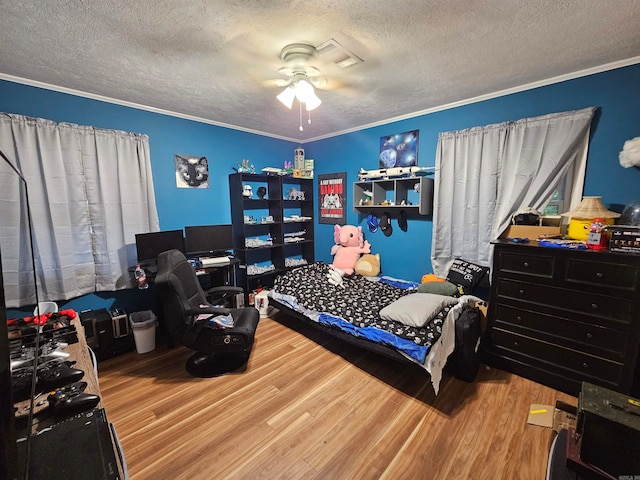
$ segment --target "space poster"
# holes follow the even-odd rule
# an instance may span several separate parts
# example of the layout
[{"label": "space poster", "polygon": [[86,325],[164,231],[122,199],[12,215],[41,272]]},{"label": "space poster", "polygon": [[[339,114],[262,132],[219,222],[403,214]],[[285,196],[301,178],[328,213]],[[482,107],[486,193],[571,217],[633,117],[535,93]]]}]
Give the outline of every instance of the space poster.
[{"label": "space poster", "polygon": [[418,150],[419,130],[415,130],[391,135],[387,135],[380,138],[379,169],[387,169],[397,167],[409,167],[418,165]]}]

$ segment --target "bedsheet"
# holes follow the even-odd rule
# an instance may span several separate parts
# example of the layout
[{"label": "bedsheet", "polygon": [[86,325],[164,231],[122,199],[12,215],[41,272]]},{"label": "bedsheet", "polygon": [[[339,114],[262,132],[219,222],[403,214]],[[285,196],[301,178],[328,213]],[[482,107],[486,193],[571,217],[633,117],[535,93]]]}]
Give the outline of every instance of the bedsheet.
[{"label": "bedsheet", "polygon": [[408,359],[421,366],[430,374],[433,387],[437,395],[444,366],[448,357],[455,347],[455,322],[464,307],[480,300],[472,296],[462,296],[457,304],[444,308],[436,314],[433,320],[423,327],[411,327],[395,321],[380,319],[379,312],[382,308],[403,296],[414,292],[418,284],[388,277],[376,277],[375,281],[357,274],[344,279],[344,287],[331,285],[326,279],[331,267],[321,261],[290,271],[276,279],[273,290],[269,292],[269,296],[315,322],[337,328],[344,332],[394,348]]}]

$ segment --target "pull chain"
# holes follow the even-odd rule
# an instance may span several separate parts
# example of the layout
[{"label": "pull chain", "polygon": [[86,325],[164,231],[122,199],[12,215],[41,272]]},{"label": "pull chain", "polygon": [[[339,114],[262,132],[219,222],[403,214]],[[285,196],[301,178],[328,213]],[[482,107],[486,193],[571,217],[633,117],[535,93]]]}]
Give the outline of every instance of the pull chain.
[{"label": "pull chain", "polygon": [[302,104],[303,103],[299,102],[299,121],[300,119],[299,126],[299,130],[302,131],[303,131],[302,120]]}]

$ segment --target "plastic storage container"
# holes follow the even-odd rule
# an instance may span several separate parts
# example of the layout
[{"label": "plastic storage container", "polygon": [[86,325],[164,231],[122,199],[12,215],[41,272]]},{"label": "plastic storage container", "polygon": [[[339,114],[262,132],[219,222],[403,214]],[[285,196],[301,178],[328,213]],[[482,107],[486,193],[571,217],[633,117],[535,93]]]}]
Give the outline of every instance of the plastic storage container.
[{"label": "plastic storage container", "polygon": [[255,308],[260,312],[260,318],[264,318],[268,317],[270,311],[268,301],[268,290],[263,290],[255,295]]},{"label": "plastic storage container", "polygon": [[131,313],[129,317],[133,332],[137,353],[140,354],[147,353],[155,349],[155,338],[156,334],[157,318],[153,312],[149,310]]}]

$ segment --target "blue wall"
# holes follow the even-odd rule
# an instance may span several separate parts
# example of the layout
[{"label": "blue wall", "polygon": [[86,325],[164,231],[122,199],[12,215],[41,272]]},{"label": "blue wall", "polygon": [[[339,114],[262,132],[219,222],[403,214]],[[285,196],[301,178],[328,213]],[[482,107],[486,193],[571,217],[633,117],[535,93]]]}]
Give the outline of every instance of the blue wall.
[{"label": "blue wall", "polygon": [[[377,169],[380,136],[418,129],[420,133],[418,159],[421,166],[434,166],[438,133],[592,106],[600,107],[592,126],[584,194],[602,196],[604,205],[625,204],[640,199],[640,169],[620,167],[618,155],[625,141],[640,135],[640,64],[618,69],[455,108],[306,144],[305,149],[307,156],[316,160],[316,173],[323,173],[347,171],[347,181],[350,186],[356,181],[358,168]],[[432,218],[419,217],[409,218],[407,233],[398,229],[396,217],[392,220],[393,234],[387,238],[380,230],[373,234],[367,231],[366,218],[349,209],[347,223],[362,226],[374,252],[381,253],[382,269],[384,274],[418,281],[422,275],[432,271],[430,262]],[[316,256],[318,260],[331,261],[332,229],[331,225],[317,225],[316,230]],[[350,187],[348,203],[352,204],[353,189]]]},{"label": "blue wall", "polygon": [[[438,133],[596,105],[600,109],[593,124],[584,195],[602,195],[605,205],[626,204],[640,198],[640,169],[625,169],[619,165],[618,156],[625,140],[640,136],[640,64],[623,68],[480,102],[310,143],[304,145],[306,157],[315,159],[315,174],[347,171],[349,206],[353,202],[351,184],[356,181],[358,168],[377,168],[380,136],[416,129],[420,130],[419,165],[433,167]],[[295,143],[111,104],[0,80],[0,111],[100,127],[144,133],[149,136],[155,189],[161,228],[165,230],[191,225],[231,222],[227,176],[238,162],[246,158],[259,170],[266,166],[281,166],[284,160],[292,160]],[[431,272],[430,259],[432,222],[430,217],[409,217],[407,233],[398,229],[396,217],[392,221],[393,235],[387,238],[380,232],[373,234],[366,231],[366,218],[348,208],[347,224],[362,225],[374,252],[381,254],[384,274],[418,281],[423,274]],[[210,189],[177,189],[175,183],[173,157],[175,153],[207,156],[212,180]],[[114,294],[90,295],[68,303],[77,309],[122,307],[130,309],[145,307],[152,299],[151,293],[121,292]],[[333,233],[331,225],[316,225],[316,259],[330,262]]]},{"label": "blue wall", "polygon": [[[149,136],[150,150],[157,206],[161,230],[180,229],[187,225],[223,224],[231,222],[228,178],[233,166],[247,158],[259,170],[267,166],[282,167],[284,160],[293,160],[293,152],[298,144],[230,129],[131,108],[0,80],[0,112],[44,118],[60,122],[70,122],[84,125],[142,133]],[[151,291],[128,290],[113,293],[109,292],[84,296],[65,303],[61,307],[79,310],[123,307],[128,312],[145,309],[155,309],[155,300]],[[176,153],[208,157],[211,184],[209,189],[182,189],[176,187],[174,157]],[[25,310],[8,313],[13,316],[29,312]]]},{"label": "blue wall", "polygon": [[[197,122],[47,90],[0,80],[0,111],[78,124],[148,134],[149,140],[157,207],[162,230],[182,228],[186,225],[198,225],[230,223],[229,190],[227,178],[233,167],[243,159],[248,159],[259,169],[268,166],[282,166],[284,161],[293,159],[293,151],[298,145],[294,143]],[[206,156],[209,162],[211,185],[209,189],[180,189],[176,187],[174,160],[174,154]]]}]

